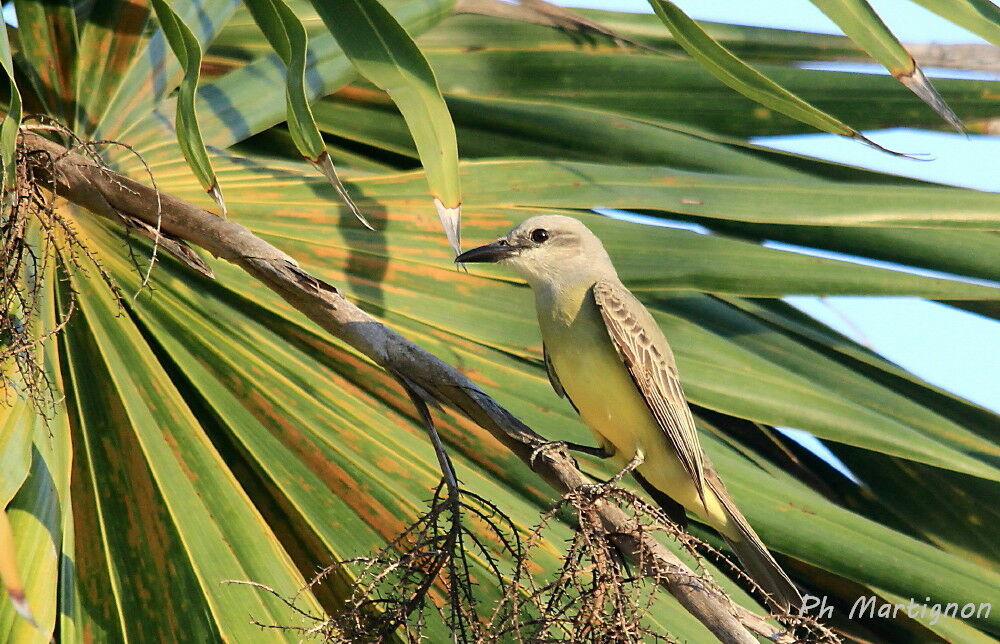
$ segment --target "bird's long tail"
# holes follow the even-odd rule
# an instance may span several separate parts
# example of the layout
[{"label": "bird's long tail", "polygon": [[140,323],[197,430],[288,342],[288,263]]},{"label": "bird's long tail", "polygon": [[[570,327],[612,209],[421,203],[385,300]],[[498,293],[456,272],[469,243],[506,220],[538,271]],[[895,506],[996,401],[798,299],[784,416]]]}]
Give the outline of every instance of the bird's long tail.
[{"label": "bird's long tail", "polygon": [[712,473],[705,478],[708,486],[719,500],[730,521],[730,535],[722,534],[739,559],[748,575],[778,603],[787,609],[799,607],[802,601],[800,594],[791,580],[776,561],[738,509],[719,478]]}]

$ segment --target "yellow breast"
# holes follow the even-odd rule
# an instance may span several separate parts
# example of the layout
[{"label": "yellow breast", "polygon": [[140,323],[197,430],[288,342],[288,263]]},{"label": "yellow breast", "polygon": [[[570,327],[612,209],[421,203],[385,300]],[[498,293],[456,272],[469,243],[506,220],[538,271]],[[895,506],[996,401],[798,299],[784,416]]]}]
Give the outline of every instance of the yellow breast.
[{"label": "yellow breast", "polygon": [[558,307],[553,315],[539,316],[544,341],[555,370],[566,393],[576,406],[585,424],[601,439],[615,446],[617,455],[627,461],[640,448],[648,452],[648,446],[642,445],[641,437],[650,435],[656,424],[613,346],[596,305],[588,298],[583,298],[575,307]]}]

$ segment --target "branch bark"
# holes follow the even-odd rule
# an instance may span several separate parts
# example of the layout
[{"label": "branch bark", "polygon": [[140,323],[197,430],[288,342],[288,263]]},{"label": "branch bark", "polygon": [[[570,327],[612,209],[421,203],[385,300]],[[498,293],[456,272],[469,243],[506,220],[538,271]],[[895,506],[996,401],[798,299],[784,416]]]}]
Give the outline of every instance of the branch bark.
[{"label": "branch bark", "polygon": [[[224,219],[161,191],[159,213],[155,189],[99,167],[91,160],[28,131],[22,135],[30,156],[38,160],[34,175],[48,180],[53,191],[92,212],[120,223],[122,213],[156,226],[159,215],[161,230],[241,267],[331,334],[352,345],[394,375],[416,385],[436,399],[457,408],[487,430],[561,494],[590,482],[576,467],[574,461],[564,450],[546,450],[531,462],[536,449],[548,441],[514,417],[457,370],[380,323],[343,297],[334,287],[300,269],[294,259],[234,221]],[[606,504],[600,508],[601,520],[622,551],[643,565],[645,574],[654,578],[723,643],[748,644],[756,642],[751,632],[778,642],[794,642],[788,634],[768,623],[765,618],[740,606],[700,582],[696,574],[664,546],[651,537],[638,538],[631,519],[620,508]]]}]

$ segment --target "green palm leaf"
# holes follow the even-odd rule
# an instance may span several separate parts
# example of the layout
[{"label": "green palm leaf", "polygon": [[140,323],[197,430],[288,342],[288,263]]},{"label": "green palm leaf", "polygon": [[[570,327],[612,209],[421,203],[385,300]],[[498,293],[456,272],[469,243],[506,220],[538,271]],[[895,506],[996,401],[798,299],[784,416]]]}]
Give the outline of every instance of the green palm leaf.
[{"label": "green palm leaf", "polygon": [[165,37],[184,70],[184,76],[178,89],[176,119],[176,127],[178,134],[178,143],[195,175],[219,207],[223,216],[227,213],[221,190],[203,141],[195,109],[195,92],[199,81],[202,56],[201,46],[193,31],[189,28],[166,0],[151,0]]},{"label": "green palm leaf", "polygon": [[16,82],[10,46],[6,31],[0,34],[0,65],[2,65],[11,89],[7,109],[0,124],[0,166],[2,170],[2,200],[0,208],[7,209],[15,198],[13,192],[16,179],[16,171],[15,162],[18,131],[21,122],[22,114],[21,96]]},{"label": "green palm leaf", "polygon": [[976,34],[995,45],[1000,46],[1000,10],[995,4],[985,0],[915,0],[915,2]]},{"label": "green palm leaf", "polygon": [[670,29],[680,45],[708,71],[725,84],[758,103],[824,131],[855,139],[875,147],[879,147],[847,124],[807,103],[797,96],[739,59],[716,41],[676,5],[668,0],[652,0],[651,5],[656,13]]},{"label": "green palm leaf", "polygon": [[[106,129],[108,121],[117,115],[126,116],[123,105],[126,101],[145,100],[147,108],[156,98],[145,91],[141,92],[127,91],[139,85],[138,76],[143,60],[154,57],[154,52],[144,49],[148,42],[147,24],[152,13],[149,3],[131,4],[115,2],[94,3],[87,20],[78,21],[79,39],[77,58],[76,114],[70,122],[78,132],[84,135],[92,135],[100,122]],[[173,60],[161,55],[155,62],[163,66],[164,72],[171,67]],[[124,81],[129,70],[136,70],[136,76]]]},{"label": "green palm leaf", "polygon": [[[687,125],[741,137],[815,132],[815,128],[737,94],[694,61],[658,55],[626,52],[611,46],[580,48],[568,37],[549,29],[552,35],[531,45],[503,43],[495,33],[470,41],[467,53],[445,45],[424,48],[429,61],[437,72],[444,95],[544,101]],[[915,95],[892,78],[884,76],[808,70],[785,64],[761,63],[753,67],[796,96],[860,131],[888,126],[941,127],[943,122]],[[938,79],[934,85],[963,122],[973,129],[975,122],[994,117],[998,82]],[[439,28],[449,37],[452,32],[447,22]],[[827,61],[825,50],[813,58]],[[877,101],[885,111],[869,109]]]},{"label": "green palm leaf", "polygon": [[[21,47],[3,58],[8,77],[27,80],[24,101],[63,121],[82,138],[119,139],[143,157],[116,146],[99,150],[111,169],[145,182],[150,168],[161,191],[204,207],[212,205],[171,124],[184,117],[186,146],[209,152],[233,218],[377,318],[467,375],[520,419],[549,438],[592,442],[574,412],[549,389],[528,289],[501,271],[486,267],[459,273],[426,201],[428,189],[446,206],[463,205],[463,232],[471,242],[487,242],[527,215],[553,211],[581,218],[604,240],[624,280],[650,309],[672,342],[706,449],[751,522],[806,591],[844,603],[864,592],[895,602],[930,596],[941,603],[995,601],[1000,579],[991,499],[1000,477],[997,415],[927,383],[784,303],[784,295],[906,295],[992,312],[998,293],[996,278],[997,195],[930,184],[760,148],[745,137],[805,131],[808,127],[734,94],[694,61],[647,51],[623,51],[604,35],[582,44],[577,34],[485,16],[450,16],[451,3],[254,1],[245,11],[232,2],[152,3],[163,31],[145,3],[19,3]],[[76,234],[101,267],[47,258],[35,326],[44,335],[74,308],[68,327],[36,349],[61,402],[34,410],[6,370],[0,416],[0,508],[12,526],[13,546],[0,544],[0,574],[14,561],[38,630],[17,615],[9,601],[0,606],[0,638],[13,641],[297,641],[302,635],[255,624],[311,627],[316,623],[266,591],[227,580],[263,583],[313,616],[340,610],[360,575],[357,567],[340,567],[321,584],[303,589],[316,569],[377,551],[422,513],[440,474],[420,417],[396,380],[351,346],[331,337],[282,298],[230,263],[205,256],[212,280],[159,251],[148,288],[141,289],[152,246],[116,223],[60,201],[60,249]],[[794,68],[790,62],[860,54],[847,39],[788,32],[685,23],[676,42],[652,16],[589,13],[630,37],[675,53],[684,36],[720,43],[775,81],[802,113],[857,127],[942,127],[920,100],[892,79]],[[446,408],[433,414],[464,486],[497,504],[525,535],[556,495],[523,463],[467,417]],[[870,641],[986,641],[1000,632],[1000,616],[936,620],[899,616],[864,625],[833,624]],[[996,81],[936,81],[941,96],[969,126],[995,115]],[[709,641],[709,631],[665,592],[650,607],[650,624],[685,641]],[[541,579],[557,570],[574,522],[560,514],[532,553],[532,572]],[[762,240],[775,240],[951,273],[934,277],[765,247]],[[776,431],[791,426],[817,435],[863,482],[860,486]],[[609,219],[591,210],[608,207],[702,225],[704,234]],[[336,189],[301,158],[337,160],[344,191],[377,225],[365,230]],[[989,11],[965,1],[925,4],[988,33]],[[484,611],[502,594],[482,556],[469,560]],[[10,162],[20,114],[15,90],[0,135]],[[744,607],[762,608],[712,562],[707,568]],[[432,612],[424,632],[432,642],[451,638],[446,622]],[[607,478],[614,466],[580,458],[584,471]],[[75,41],[76,56],[58,54],[52,69],[35,68]],[[42,24],[43,16],[58,17],[69,33]],[[443,604],[447,591],[438,584],[430,598]],[[127,294],[116,300],[105,277]]]},{"label": "green palm leaf", "polygon": [[[45,2],[34,0],[18,0],[14,6],[19,21],[31,28],[31,32],[21,33],[22,52],[29,64],[30,77],[49,114],[67,122],[73,119],[72,106],[76,87],[75,78],[78,37],[75,10],[71,1]],[[52,65],[53,60],[66,61],[66,65]]]},{"label": "green palm leaf", "polygon": [[455,131],[446,105],[441,95],[433,70],[405,30],[377,0],[348,0],[337,5],[315,0],[313,6],[361,75],[387,92],[402,112],[421,158],[437,212],[448,239],[456,255],[460,252],[460,216],[462,200],[458,169],[458,154]]},{"label": "green palm leaf", "polygon": [[312,114],[305,86],[305,73],[308,44],[307,34],[301,22],[282,0],[252,0],[246,4],[271,45],[282,59],[288,69],[288,123],[290,132],[299,152],[325,175],[356,217],[369,228],[371,227],[353,201],[340,181]]},{"label": "green palm leaf", "polygon": [[814,4],[830,17],[844,32],[867,51],[895,77],[929,105],[943,119],[961,132],[962,124],[931,84],[915,61],[866,0],[814,0]]}]

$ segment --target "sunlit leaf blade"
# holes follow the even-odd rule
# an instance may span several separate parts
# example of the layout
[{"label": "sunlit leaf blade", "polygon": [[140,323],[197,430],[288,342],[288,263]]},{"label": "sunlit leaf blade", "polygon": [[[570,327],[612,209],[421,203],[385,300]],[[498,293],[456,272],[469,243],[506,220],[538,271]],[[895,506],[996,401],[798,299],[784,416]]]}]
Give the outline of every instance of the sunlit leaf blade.
[{"label": "sunlit leaf blade", "polygon": [[[35,622],[30,610],[17,560],[17,554],[10,522],[5,509],[27,477],[32,461],[32,442],[35,424],[33,417],[34,411],[25,399],[15,399],[12,405],[0,407],[0,582],[16,613],[36,627]],[[2,394],[13,399],[17,395],[14,391],[8,390]]]},{"label": "sunlit leaf blade", "polygon": [[308,48],[308,38],[302,23],[282,0],[248,0],[247,6],[261,30],[287,67],[288,128],[300,153],[322,173],[326,176],[340,197],[359,221],[373,230],[341,183],[312,114],[305,86],[305,73]]},{"label": "sunlit leaf blade", "polygon": [[754,69],[735,56],[716,41],[674,4],[668,0],[650,0],[653,9],[674,35],[680,45],[718,79],[738,92],[765,106],[824,131],[854,139],[881,150],[891,152],[876,144],[860,133],[831,115],[816,108]]},{"label": "sunlit leaf blade", "polygon": [[885,67],[893,76],[917,95],[956,130],[963,131],[961,122],[930,82],[911,56],[866,0],[811,0],[817,6],[841,28],[843,32],[864,48],[871,56]]},{"label": "sunlit leaf blade", "polygon": [[23,483],[30,466],[34,424],[33,419],[34,411],[28,401],[17,396],[16,392],[9,389],[0,393],[10,397],[11,402],[10,406],[0,406],[0,507],[5,507]]},{"label": "sunlit leaf blade", "polygon": [[[279,631],[262,632],[251,623],[249,615],[267,624],[289,619],[282,602],[225,580],[265,580],[285,596],[291,596],[305,585],[302,578],[224,461],[135,325],[121,326],[117,306],[99,281],[77,276],[73,282],[87,302],[68,348],[81,435],[79,439],[87,449],[102,526],[99,533],[109,553],[130,563],[110,572],[111,587],[129,586],[134,592],[115,591],[124,631],[143,639],[159,641],[197,630],[212,639],[287,641],[295,638]],[[127,495],[109,496],[107,477],[125,477],[134,482]],[[141,549],[130,543],[123,525],[146,536]],[[299,595],[304,609],[315,612],[318,607],[310,593]],[[95,369],[112,387],[94,386]],[[159,567],[167,560],[177,567],[169,576]],[[153,603],[135,591],[140,588],[159,600]],[[114,441],[104,439],[113,431]]]},{"label": "sunlit leaf blade", "polygon": [[866,0],[810,0],[848,36],[868,52],[873,58],[881,63],[895,76],[912,72],[913,60],[871,6]]},{"label": "sunlit leaf blade", "polygon": [[[59,473],[50,471],[52,459],[43,459],[36,450],[29,476],[7,510],[5,517],[9,519],[10,536],[14,539],[10,552],[14,553],[22,571],[24,584],[19,592],[12,592],[10,596],[16,616],[14,624],[9,621],[10,613],[0,609],[0,632],[14,633],[14,641],[37,642],[43,643],[49,641],[56,622],[57,571],[60,564],[59,545],[51,538],[61,522],[59,496],[54,484],[53,476]],[[8,571],[4,569],[3,574],[6,584]],[[12,582],[18,584],[16,570]],[[7,543],[0,549],[6,551]],[[6,522],[0,516],[0,523]]]},{"label": "sunlit leaf blade", "polygon": [[[496,99],[488,89],[474,96],[459,88],[445,95],[455,123],[460,146],[466,158],[546,157],[625,162],[646,165],[668,165],[677,169],[706,170],[727,174],[804,179],[810,176],[824,180],[917,185],[924,183],[846,165],[821,162],[811,158],[777,151],[681,123],[644,116],[631,116],[612,111],[610,105],[593,108],[566,103],[554,94],[533,100]],[[403,120],[385,94],[356,83],[313,106],[322,131],[415,160],[418,156]],[[356,168],[360,160],[350,161]]]},{"label": "sunlit leaf blade", "polygon": [[696,217],[690,217],[691,221],[702,223],[720,232],[744,235],[761,240],[766,239],[785,242],[811,248],[823,249],[975,278],[1000,282],[1000,266],[992,259],[1000,254],[1000,236],[982,231],[937,229],[931,238],[919,229],[892,227],[811,226],[754,224]]},{"label": "sunlit leaf blade", "polygon": [[[845,36],[776,28],[750,26],[717,22],[698,21],[712,37],[744,61],[778,62],[797,66],[807,61],[833,61],[870,62],[870,56],[856,43]],[[911,41],[903,44],[922,67],[929,68],[942,68],[988,71],[995,67],[995,55],[990,45],[974,43],[956,44],[923,43]],[[592,10],[575,10],[617,31],[666,51],[679,49],[676,42],[655,15]],[[960,10],[967,7],[966,0],[949,3],[953,11],[945,11],[943,18],[955,21]],[[478,26],[479,31],[491,30],[494,38],[500,37],[504,27],[499,24]],[[519,34],[529,31],[523,27],[513,32]],[[996,13],[996,8],[991,5],[989,9]],[[848,121],[859,127],[855,120]]]},{"label": "sunlit leaf blade", "polygon": [[[717,463],[723,463],[725,475],[740,491],[740,502],[757,524],[768,524],[771,530],[787,531],[787,535],[777,537],[777,542],[790,551],[863,578],[873,572],[870,567],[888,552],[896,552],[895,561],[913,579],[924,568],[950,568],[953,575],[978,575],[974,567],[942,557],[926,546],[913,546],[911,541],[841,510],[831,519],[853,535],[847,551],[828,551],[821,544],[833,506],[813,493],[789,493],[785,486],[796,486],[789,481],[767,483],[769,477],[762,476],[758,468],[749,465],[740,457],[730,456],[713,442],[708,445]],[[553,436],[583,438],[584,434],[568,408],[563,410],[561,405],[552,406],[552,395],[541,371],[531,375],[510,367],[517,363],[499,353],[477,349],[458,338],[447,339],[453,353],[473,373],[490,382],[506,381],[502,387],[503,397],[528,422],[543,423]],[[479,435],[471,428],[463,426],[462,431],[454,436],[456,450],[484,466],[497,462],[483,456],[477,443],[470,444],[471,436]],[[440,349],[448,350],[434,335],[426,335],[426,327],[419,323],[406,325],[411,335]],[[253,284],[227,280],[247,297],[255,292]],[[286,308],[270,294],[264,294],[263,301],[280,312]],[[938,588],[937,592],[956,597],[957,587]],[[232,269],[220,266],[220,274],[238,276]],[[973,593],[982,588],[979,581],[974,581]],[[928,584],[921,583],[914,587],[922,592]],[[500,294],[500,290],[486,293],[488,298]],[[330,278],[340,271],[322,273]],[[856,560],[861,550],[865,550],[861,561]],[[761,495],[761,489],[771,489],[775,490]],[[814,535],[804,541],[801,535]],[[774,517],[773,523],[767,520],[768,515]]]},{"label": "sunlit leaf blade", "polygon": [[[543,101],[697,126],[701,129],[744,137],[813,132],[814,128],[734,92],[694,60],[676,60],[666,56],[631,53],[605,47],[593,49],[567,45],[563,36],[550,38],[534,46],[511,46],[489,39],[472,41],[465,52],[443,46],[424,49],[446,95]],[[887,126],[942,127],[942,122],[919,98],[888,75],[859,74],[801,69],[790,65],[760,64],[754,66],[799,97],[860,130],[883,128]],[[969,123],[995,117],[1000,82],[940,79],[934,84],[963,121]],[[870,109],[877,102],[881,109]]]},{"label": "sunlit leaf blade", "polygon": [[[207,143],[212,146],[222,148],[232,145],[281,123],[287,116],[286,67],[275,53],[233,70],[204,84],[198,91],[196,105]],[[310,39],[306,71],[310,101],[351,81],[356,74],[330,34]],[[160,148],[162,119],[146,114],[133,127],[132,144],[145,155]],[[165,113],[177,108],[166,101],[161,107]],[[161,154],[174,155],[170,150],[159,150]]]},{"label": "sunlit leaf blade", "polygon": [[[854,42],[845,36],[794,30],[703,21],[697,21],[710,36],[743,60],[793,64],[808,61],[867,61],[871,58]],[[423,50],[453,48],[456,42],[479,47],[514,48],[581,49],[581,38],[573,31],[478,15],[472,16],[459,14],[417,39]],[[683,50],[669,31],[663,29],[663,23],[654,14],[632,13],[574,8],[574,12],[668,54]],[[908,42],[919,62],[921,55],[928,57],[925,66],[963,67],[967,58],[954,59],[948,55],[949,48],[932,47]],[[248,54],[252,49],[252,39],[234,30],[226,37],[227,52],[235,56]],[[591,31],[586,34],[586,50],[623,51],[613,39]],[[988,46],[973,45],[974,50],[990,55]],[[988,56],[976,67],[988,71],[989,61]]]},{"label": "sunlit leaf blade", "polygon": [[[466,205],[478,207],[518,206],[522,207],[643,209],[753,222],[808,225],[895,226],[999,230],[1000,222],[996,216],[1000,195],[957,188],[904,186],[892,187],[836,182],[818,183],[809,178],[801,181],[694,172],[647,166],[631,166],[564,161],[526,160],[489,160],[463,164],[463,180],[466,184]],[[417,197],[422,186],[420,172],[380,179],[358,179],[356,185],[368,192],[368,185],[378,190],[379,198],[394,200]],[[526,183],[522,177],[531,176],[534,180]]]},{"label": "sunlit leaf blade", "polygon": [[[987,588],[999,577],[994,570],[985,570],[972,562],[944,553],[929,545],[861,517],[794,482],[790,477],[765,473],[732,449],[721,449],[714,437],[705,445],[713,461],[720,469],[736,499],[754,525],[766,532],[769,546],[828,571],[834,571],[848,579],[909,596],[933,596],[938,601],[982,602],[975,597],[995,597],[995,592]],[[972,624],[994,630],[1000,622],[994,615],[982,616]],[[836,535],[835,541],[846,548],[841,551],[830,547],[820,535]],[[962,584],[952,584],[956,576],[975,586],[963,589]]]},{"label": "sunlit leaf blade", "polygon": [[963,27],[976,34],[995,45],[1000,46],[1000,7],[990,0],[913,0],[914,2]]},{"label": "sunlit leaf blade", "polygon": [[[73,550],[60,543],[60,529],[72,518],[72,508],[69,502],[70,456],[69,430],[66,416],[53,413],[54,409],[36,410],[22,419],[21,432],[27,432],[30,442],[30,452],[23,463],[14,468],[15,480],[21,478],[20,471],[25,474],[12,498],[2,498],[13,537],[15,557],[22,573],[24,602],[18,605],[0,602],[0,633],[7,633],[12,641],[44,644],[50,641],[57,624],[59,588],[59,570]],[[55,327],[56,308],[53,267],[49,264],[44,274],[44,286],[39,295],[39,314],[31,322],[41,334]],[[63,382],[58,369],[59,361],[56,351],[44,354],[44,365],[52,386],[62,391]],[[30,407],[28,400],[22,400],[12,408],[16,419],[18,407]],[[24,620],[22,611],[30,607],[32,621]],[[49,419],[44,419],[39,412],[46,413]],[[5,488],[5,495],[12,490]]]},{"label": "sunlit leaf blade", "polygon": [[34,627],[37,626],[28,604],[23,582],[18,567],[14,537],[9,518],[5,510],[0,509],[0,579],[7,597],[15,610],[20,616]]},{"label": "sunlit leaf blade", "polygon": [[[186,74],[170,45],[163,30],[156,24],[154,12],[145,1],[138,5],[128,5],[120,15],[109,15],[94,10],[88,18],[88,23],[94,23],[97,46],[123,45],[123,49],[115,53],[123,56],[129,51],[124,49],[134,30],[139,29],[139,36],[123,74],[118,76],[116,67],[110,68],[110,78],[98,77],[110,85],[102,101],[98,101],[91,138],[129,141],[142,134],[141,127],[150,116],[160,128],[172,115],[173,111],[164,107],[176,104],[176,100],[170,100]],[[181,21],[190,28],[203,50],[223,26],[238,4],[238,0],[171,0],[170,5]],[[107,35],[108,29],[101,20],[120,20],[114,25],[123,32],[108,40],[100,38],[101,34]],[[209,128],[202,127],[202,137],[209,137]],[[97,3],[99,8],[118,3]],[[85,53],[81,44],[81,57]]]},{"label": "sunlit leaf blade", "polygon": [[435,205],[450,243],[456,254],[460,253],[460,228],[459,211],[462,201],[458,170],[458,153],[454,125],[438,86],[433,70],[403,27],[377,0],[351,0],[336,4],[313,0],[314,7],[360,74],[389,94],[405,118],[424,167],[432,198],[442,205]]},{"label": "sunlit leaf blade", "polygon": [[[551,156],[569,159],[610,160],[615,159],[643,165],[669,165],[680,169],[709,170],[727,173],[780,177],[803,176],[799,172],[709,139],[693,129],[624,116],[606,111],[549,102],[469,97],[451,94],[446,98],[456,126],[459,144],[465,158]],[[319,125],[325,132],[414,158],[418,156],[402,117],[392,107],[384,95],[353,86],[318,103],[315,108]]]},{"label": "sunlit leaf blade", "polygon": [[[959,471],[973,472],[997,480],[991,464],[999,452],[991,442],[928,408],[923,408],[906,397],[886,390],[883,404],[863,403],[850,412],[851,420],[823,419],[824,410],[832,411],[846,401],[862,401],[873,386],[870,378],[860,377],[850,369],[814,351],[803,348],[794,340],[745,315],[709,299],[679,295],[643,298],[655,309],[684,320],[683,325],[669,319],[664,322],[680,343],[684,337],[697,342],[703,359],[715,344],[714,353],[747,370],[758,371],[761,383],[776,377],[786,383],[775,386],[795,388],[796,384],[811,383],[812,392],[801,394],[810,398],[817,396],[809,412],[782,406],[772,392],[761,397],[753,393],[740,395],[739,390],[751,387],[749,382],[736,383],[742,379],[720,374],[713,384],[707,374],[693,383],[701,391],[688,394],[710,408],[725,401],[726,409],[738,415],[780,426],[802,427],[827,438],[852,444],[861,439],[869,449],[885,453],[899,453],[900,449],[916,448],[908,458],[922,462],[933,460],[936,466],[952,469],[960,462]],[[737,333],[743,336],[736,349],[717,340]],[[885,429],[862,439],[864,423]],[[942,447],[947,452],[953,464],[948,465],[933,454]],[[928,450],[922,455],[916,455],[921,444]],[[841,432],[856,422],[855,430]],[[908,445],[890,445],[898,440]],[[717,337],[704,336],[705,330]],[[771,401],[760,406],[765,398]]]},{"label": "sunlit leaf blade", "polygon": [[[881,506],[869,515],[885,523],[902,522],[910,534],[981,565],[995,568],[1000,560],[1000,548],[992,528],[1000,518],[997,508],[980,502],[995,493],[995,485],[976,479],[840,445],[834,445],[830,448],[855,474],[865,480],[872,494],[859,496],[861,502],[873,506],[878,499]],[[884,503],[885,493],[893,489],[893,503]]]},{"label": "sunlit leaf blade", "polygon": [[[276,53],[257,59],[208,82],[199,88],[196,106],[206,143],[212,147],[225,148],[279,124],[287,115],[286,68]],[[323,32],[310,38],[305,74],[309,101],[325,95],[347,84],[356,77],[356,72],[331,34],[320,24]],[[154,164],[160,156],[173,160],[176,152],[163,145],[163,114],[174,112],[175,102],[168,99],[154,112],[137,110],[129,127],[129,143]],[[448,0],[397,0],[389,5],[399,21],[411,32],[418,33],[436,24],[451,9]],[[119,168],[134,172],[141,179],[144,175],[142,165],[125,153],[112,149],[107,151]],[[261,44],[270,51],[269,43]]]},{"label": "sunlit leaf blade", "polygon": [[24,25],[25,29],[20,31],[20,42],[29,70],[28,75],[47,109],[48,114],[68,123],[72,122],[76,85],[78,35],[74,3],[69,0],[17,0],[14,4],[19,24]]},{"label": "sunlit leaf blade", "polygon": [[822,324],[783,301],[725,297],[726,301],[809,347],[866,377],[898,392],[913,402],[929,409],[949,422],[959,424],[988,441],[1000,428],[1000,417],[986,409],[941,388],[932,385],[890,362],[871,349],[860,345]]},{"label": "sunlit leaf blade", "polygon": [[[422,47],[431,60],[457,122],[463,120],[454,101],[470,98],[469,114],[485,99],[497,110],[496,98],[553,103],[553,110],[542,119],[552,120],[558,107],[587,108],[670,121],[675,126],[693,122],[715,130],[741,134],[804,132],[808,127],[733,94],[693,61],[678,61],[659,56],[627,54],[613,47],[581,48],[570,36],[556,30],[523,24],[534,36],[525,42],[517,39],[516,23],[480,17],[459,16],[449,19],[421,37]],[[874,75],[851,75],[767,65],[766,73],[814,104],[864,128],[884,127],[884,115],[867,107],[875,100],[892,113],[894,124],[935,125],[939,122],[918,99],[891,79]],[[282,85],[282,72],[274,57],[255,61],[212,82],[211,102],[201,96],[199,111],[210,145],[223,146],[259,131],[260,123],[273,124],[285,110],[284,95],[273,91]],[[999,91],[994,82],[941,80],[935,84],[967,122],[990,116],[996,111],[988,97]],[[309,68],[310,90],[337,70],[333,59]],[[414,19],[410,4],[392,10],[412,33],[422,25]],[[790,33],[801,43],[792,60],[812,59],[803,44],[816,34]],[[768,59],[760,39],[772,38],[768,29],[762,37],[747,44],[747,50]],[[324,53],[317,46],[330,36],[324,34],[311,39],[311,59],[323,60]],[[812,51],[823,59],[826,52],[843,50],[822,42]],[[656,17],[627,14],[630,20],[652,20],[649,29],[660,23]],[[506,132],[493,128],[488,136],[503,142]],[[413,148],[407,131],[398,139],[407,149]],[[255,110],[239,110],[235,107],[248,101],[254,102]],[[467,42],[468,51],[456,52],[453,42]],[[461,141],[464,156],[470,154],[468,135]],[[634,79],[627,85],[615,82],[619,76]],[[533,156],[543,151],[537,147],[523,150]],[[480,136],[471,152],[485,147]],[[434,16],[434,7],[425,7],[423,15]],[[836,167],[824,163],[823,173],[829,173]],[[477,120],[488,122],[489,117],[481,112]],[[470,31],[469,21],[483,25]],[[319,116],[322,104],[313,106]]]},{"label": "sunlit leaf blade", "polygon": [[[280,128],[272,128],[253,137],[249,140],[231,146],[229,151],[239,156],[253,156],[270,157],[276,161],[298,157],[299,153],[288,131]],[[393,170],[394,166],[348,149],[341,145],[333,145],[327,144],[327,150],[333,163],[349,168],[355,173],[372,172],[385,172]]]},{"label": "sunlit leaf blade", "polygon": [[[265,33],[265,38],[261,38],[262,31],[249,7],[249,3],[243,2],[236,10],[213,40],[205,54],[205,61],[214,67],[224,65],[223,61],[228,61],[235,65],[247,63],[276,53]],[[306,30],[309,40],[322,35],[326,30],[321,21],[316,15],[308,1],[283,0]],[[230,66],[221,67],[222,72],[227,71]]]},{"label": "sunlit leaf blade", "polygon": [[[702,21],[697,21],[710,36],[722,44],[730,51],[744,59],[783,60],[801,60],[852,55],[859,51],[857,45],[843,36],[765,27]],[[661,49],[681,50],[671,32],[663,30],[662,22],[654,14],[621,12],[581,9],[580,13],[611,28],[642,40]]]},{"label": "sunlit leaf blade", "polygon": [[[863,51],[847,37],[837,35],[699,21],[706,31],[739,56],[772,60],[795,60],[864,55]],[[580,36],[572,30],[557,29],[508,19],[460,13],[449,16],[440,29],[433,29],[416,39],[421,49],[455,47],[457,42],[464,45],[488,42],[513,47],[562,45],[567,48],[580,47]],[[669,31],[665,31],[656,15],[573,8],[573,13],[660,50],[680,50]],[[205,55],[214,62],[252,60],[270,51],[261,41],[248,12],[240,9],[212,44],[212,50]],[[312,38],[325,29],[307,1],[290,3]],[[593,49],[622,49],[612,38],[595,32],[587,32],[587,47]],[[398,0],[383,3],[395,16]],[[417,33],[407,24],[407,32]]]},{"label": "sunlit leaf blade", "polygon": [[77,53],[77,98],[76,113],[72,122],[82,135],[93,132],[101,118],[116,101],[108,99],[119,95],[122,81],[135,61],[133,56],[148,39],[144,31],[152,12],[147,3],[95,2],[86,20],[80,24],[79,47]]},{"label": "sunlit leaf blade", "polygon": [[[875,588],[889,603],[904,605],[908,617],[912,614],[928,631],[941,637],[945,642],[959,642],[970,644],[991,644],[996,641],[994,637],[977,630],[960,617],[951,616],[952,612],[959,613],[941,604],[936,611],[933,604],[924,609],[924,604],[915,604],[915,599],[905,595],[896,594]],[[975,605],[976,611],[983,612],[981,601]]]},{"label": "sunlit leaf blade", "polygon": [[187,161],[205,191],[209,193],[225,217],[227,209],[214,171],[202,138],[195,106],[195,98],[200,72],[202,53],[201,45],[195,35],[166,0],[151,0],[158,20],[172,51],[178,59],[184,71],[184,76],[178,88],[176,118],[177,139]]},{"label": "sunlit leaf blade", "polygon": [[0,182],[3,188],[0,196],[0,208],[5,214],[15,198],[13,191],[16,181],[15,161],[18,132],[22,116],[22,109],[20,93],[15,82],[14,69],[8,37],[5,28],[0,30],[0,62],[6,74],[10,89],[9,106],[0,123]]}]

